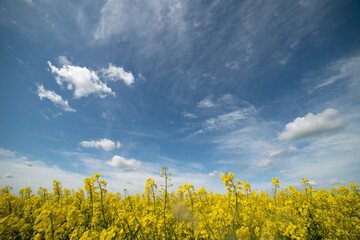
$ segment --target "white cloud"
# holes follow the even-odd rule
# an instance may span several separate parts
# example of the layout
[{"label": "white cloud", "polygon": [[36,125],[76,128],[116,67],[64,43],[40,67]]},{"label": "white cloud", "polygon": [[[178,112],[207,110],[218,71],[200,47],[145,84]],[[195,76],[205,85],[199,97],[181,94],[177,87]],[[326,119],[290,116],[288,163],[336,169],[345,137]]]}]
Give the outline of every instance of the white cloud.
[{"label": "white cloud", "polygon": [[[9,185],[13,187],[12,193],[17,193],[21,189],[29,186],[32,188],[33,192],[37,191],[39,187],[43,187],[47,188],[50,193],[52,190],[52,181],[55,179],[59,180],[62,184],[64,188],[73,189],[77,190],[78,188],[83,187],[83,181],[87,176],[72,172],[63,170],[55,166],[50,166],[41,161],[33,161],[31,171],[29,171],[29,167],[25,164],[22,157],[10,156],[5,157],[0,157],[0,176],[4,176],[1,180],[1,185]],[[11,171],[11,174],[8,172]]]},{"label": "white cloud", "polygon": [[219,171],[212,171],[214,172],[210,172],[208,175],[211,177],[215,177],[222,176],[223,172]]},{"label": "white cloud", "polygon": [[197,116],[196,115],[192,113],[184,112],[183,115],[185,118],[192,119],[197,118]]},{"label": "white cloud", "polygon": [[108,164],[110,166],[122,169],[126,171],[134,171],[140,169],[142,165],[141,161],[137,160],[133,158],[128,159],[121,156],[115,155],[112,159],[111,161],[106,162],[106,164]]},{"label": "white cloud", "polygon": [[107,79],[112,81],[123,80],[126,85],[131,86],[134,82],[134,77],[132,73],[130,72],[126,72],[122,67],[118,67],[114,66],[110,63],[108,68],[106,69],[102,69],[101,71],[104,77]]},{"label": "white cloud", "polygon": [[58,58],[57,58],[60,65],[72,65],[71,61],[68,60],[66,56],[58,56]]},{"label": "white cloud", "polygon": [[130,29],[135,33],[137,37],[146,37],[147,41],[143,44],[147,44],[153,40],[153,36],[164,30],[164,28],[168,27],[168,33],[175,34],[180,37],[182,37],[180,34],[184,32],[185,28],[183,19],[184,11],[183,1],[176,0],[174,1],[163,1],[157,0],[144,2],[124,1],[108,0],[101,10],[101,16],[100,21],[95,31],[94,37],[98,40],[105,40],[114,35],[123,33]]},{"label": "white cloud", "polygon": [[15,156],[16,152],[11,151],[7,149],[6,149],[0,147],[0,156]]},{"label": "white cloud", "polygon": [[305,79],[305,82],[309,82],[311,85],[315,83],[315,85],[309,92],[327,87],[339,81],[346,83],[350,91],[358,92],[360,86],[359,82],[360,70],[360,58],[359,54],[354,56],[338,60],[332,63],[327,66],[321,71],[322,73],[320,77],[312,77]]},{"label": "white cloud", "polygon": [[300,139],[321,134],[326,133],[333,132],[342,129],[345,125],[345,121],[339,114],[337,110],[329,108],[320,113],[315,115],[309,112],[306,116],[297,118],[292,122],[288,123],[285,127],[285,130],[279,134],[278,139],[281,140],[287,140]]},{"label": "white cloud", "polygon": [[76,112],[76,110],[70,107],[67,100],[62,99],[62,97],[54,92],[55,91],[46,90],[43,85],[38,85],[38,88],[37,93],[41,100],[44,98],[46,98],[53,102],[54,104],[59,106],[63,108],[63,110],[71,112]]},{"label": "white cloud", "polygon": [[269,159],[265,159],[263,160],[257,164],[258,167],[265,170],[266,169],[267,169],[273,166],[275,164]]},{"label": "white cloud", "polygon": [[[359,126],[350,123],[349,128],[342,131],[337,134],[331,135],[325,138],[315,138],[310,141],[308,145],[304,146],[301,150],[301,154],[296,154],[290,157],[286,163],[283,163],[285,168],[292,173],[285,176],[288,181],[295,181],[303,177],[307,177],[310,180],[314,180],[322,184],[322,187],[328,187],[329,185],[336,185],[343,181],[354,182],[359,182],[359,176],[360,166],[359,162],[360,150],[358,146],[360,146],[360,131]],[[333,179],[337,179],[340,181],[335,181],[329,182]]]},{"label": "white cloud", "polygon": [[[227,93],[227,94],[222,95],[217,101],[222,104],[230,105],[235,103],[235,97],[234,99],[233,95]],[[248,104],[247,102],[246,104]]]},{"label": "white cloud", "polygon": [[255,108],[251,106],[251,107],[241,109],[237,110],[224,114],[220,115],[216,117],[205,120],[202,125],[203,125],[202,129],[197,132],[198,133],[202,133],[206,131],[220,129],[228,128],[232,128],[237,125],[240,121],[250,117],[248,116],[256,112]]},{"label": "white cloud", "polygon": [[56,75],[55,78],[58,84],[62,87],[64,83],[67,83],[67,90],[74,90],[74,97],[77,98],[85,97],[91,94],[96,94],[104,98],[107,94],[111,94],[115,96],[115,93],[104,83],[100,80],[96,72],[90,70],[85,67],[76,66],[70,65],[65,65],[60,68],[54,67],[50,61],[47,61],[52,73]]},{"label": "white cloud", "polygon": [[285,148],[278,149],[272,150],[268,150],[263,152],[262,155],[268,158],[277,157],[287,152],[290,153],[294,153],[298,151],[297,147],[293,145],[290,145],[287,149]]},{"label": "white cloud", "polygon": [[268,157],[276,157],[281,155],[286,152],[286,149],[282,148],[282,149],[273,150],[269,150],[262,153],[263,156]]},{"label": "white cloud", "polygon": [[216,105],[211,99],[207,98],[205,99],[204,99],[199,102],[198,102],[197,106],[200,108],[208,108],[215,107]]},{"label": "white cloud", "polygon": [[113,141],[109,139],[104,138],[97,141],[92,140],[88,141],[83,141],[78,144],[82,146],[82,147],[91,148],[101,148],[106,151],[111,151],[117,148],[120,148],[121,146],[120,142],[118,140],[116,143]]},{"label": "white cloud", "polygon": [[[221,108],[228,107],[233,107],[238,106],[239,103],[235,97],[231,94],[227,93],[213,100],[211,96],[205,98],[198,102],[197,105],[198,108],[207,109],[205,108],[223,107]],[[250,106],[252,105],[247,102],[243,102],[240,104],[246,106]]]},{"label": "white cloud", "polygon": [[[85,174],[81,174],[64,170],[57,167],[48,165],[40,161],[32,161],[33,166],[30,172],[29,167],[24,165],[24,157],[8,156],[9,150],[4,149],[4,155],[0,154],[0,176],[2,185],[9,185],[13,187],[12,193],[16,193],[21,189],[29,185],[35,193],[40,186],[47,188],[50,193],[52,190],[52,182],[55,178],[60,181],[64,188],[72,189],[76,190],[83,187],[83,181],[86,177],[90,177],[95,173],[102,173],[101,178],[104,178],[108,184],[106,189],[112,192],[122,192],[124,188],[128,189],[130,194],[143,193],[145,181],[151,176],[157,184],[163,183],[164,179],[160,177],[160,171],[163,165],[158,162],[141,162],[136,160],[135,164],[125,160],[125,164],[119,166],[125,166],[126,171],[120,171],[116,167],[117,160],[111,161],[107,163],[100,159],[93,159],[91,155],[80,152],[61,152],[70,158],[73,165],[72,171],[80,171]],[[208,190],[212,190],[215,192],[224,192],[223,183],[218,179],[208,177],[208,174],[202,173],[192,168],[188,168],[186,164],[170,163],[167,161],[165,166],[169,166],[172,173],[172,177],[174,186],[169,190],[176,190],[177,186],[184,184],[191,179],[191,184],[194,184],[197,189],[203,186]],[[3,178],[10,172],[14,178]],[[139,166],[143,166],[136,171],[129,171],[138,168]],[[115,163],[115,168],[110,163]]]}]

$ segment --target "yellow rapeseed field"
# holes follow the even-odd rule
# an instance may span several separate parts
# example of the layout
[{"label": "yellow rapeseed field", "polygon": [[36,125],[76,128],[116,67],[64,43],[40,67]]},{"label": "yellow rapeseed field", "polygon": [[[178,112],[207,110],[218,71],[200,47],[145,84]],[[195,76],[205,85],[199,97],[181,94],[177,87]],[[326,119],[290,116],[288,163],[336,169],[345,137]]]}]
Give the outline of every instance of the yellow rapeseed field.
[{"label": "yellow rapeseed field", "polygon": [[144,193],[132,195],[107,192],[106,187],[107,183],[98,174],[84,180],[84,188],[75,192],[64,188],[59,181],[54,180],[52,192],[40,187],[35,196],[29,186],[19,191],[19,195],[11,194],[11,187],[7,186],[1,189],[0,204],[0,239],[360,239],[360,198],[359,189],[356,184],[350,184],[350,188],[342,186],[328,190],[314,190],[307,179],[303,177],[301,190],[291,186],[281,190],[278,179],[273,177],[273,191],[271,196],[263,191],[257,193],[252,190],[249,183],[236,180],[233,173],[226,173],[221,178],[226,188],[227,194],[216,194],[203,188],[197,189],[189,183],[178,187],[176,192],[169,190],[172,175],[166,167],[160,171],[164,181],[158,185],[150,178],[146,181]]}]

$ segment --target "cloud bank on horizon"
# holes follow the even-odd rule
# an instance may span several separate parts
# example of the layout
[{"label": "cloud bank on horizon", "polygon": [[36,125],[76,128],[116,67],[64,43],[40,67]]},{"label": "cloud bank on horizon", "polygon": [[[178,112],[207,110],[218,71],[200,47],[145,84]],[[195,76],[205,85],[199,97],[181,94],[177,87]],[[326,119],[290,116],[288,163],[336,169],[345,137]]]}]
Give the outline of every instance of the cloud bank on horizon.
[{"label": "cloud bank on horizon", "polygon": [[271,177],[278,177],[282,186],[299,183],[302,177],[306,177],[319,187],[328,187],[353,181],[359,183],[360,100],[360,7],[355,0],[344,2],[303,0],[284,2],[260,0],[197,2],[186,0],[141,2],[128,0],[82,1],[75,3],[40,1],[7,0],[0,3],[2,14],[0,21],[1,72],[0,165],[1,184],[13,185],[17,190],[27,183],[35,188],[52,181],[54,177],[63,179],[67,185],[101,171],[114,190],[131,189],[135,192],[142,191],[145,180],[149,177],[156,179],[162,167],[169,166],[178,184],[187,182],[221,192],[223,187],[219,177],[225,172],[232,171],[240,178],[253,184],[253,189],[271,190]]}]

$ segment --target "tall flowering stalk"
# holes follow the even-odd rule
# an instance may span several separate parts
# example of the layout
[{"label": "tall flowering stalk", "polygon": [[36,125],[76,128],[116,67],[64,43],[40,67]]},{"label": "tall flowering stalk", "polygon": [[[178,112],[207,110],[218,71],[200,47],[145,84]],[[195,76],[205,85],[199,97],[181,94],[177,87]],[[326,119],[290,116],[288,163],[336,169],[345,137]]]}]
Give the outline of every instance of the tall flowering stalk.
[{"label": "tall flowering stalk", "polygon": [[238,190],[242,191],[241,190],[243,189],[241,185],[244,184],[239,180],[238,179],[235,183],[234,180],[234,173],[230,172],[226,172],[226,173],[222,175],[221,180],[223,181],[229,196],[231,196],[233,193],[235,196],[235,207],[234,214],[232,222],[232,228],[233,238],[237,239],[237,236],[235,230],[235,223],[237,215],[238,201]]},{"label": "tall flowering stalk", "polygon": [[160,176],[164,178],[165,184],[163,185],[162,186],[164,193],[164,208],[163,212],[164,226],[164,239],[166,240],[167,235],[166,234],[166,214],[167,198],[168,192],[167,188],[172,186],[172,184],[168,185],[168,181],[171,181],[172,179],[168,177],[171,175],[171,172],[169,172],[169,168],[167,167],[163,167],[160,173]]}]

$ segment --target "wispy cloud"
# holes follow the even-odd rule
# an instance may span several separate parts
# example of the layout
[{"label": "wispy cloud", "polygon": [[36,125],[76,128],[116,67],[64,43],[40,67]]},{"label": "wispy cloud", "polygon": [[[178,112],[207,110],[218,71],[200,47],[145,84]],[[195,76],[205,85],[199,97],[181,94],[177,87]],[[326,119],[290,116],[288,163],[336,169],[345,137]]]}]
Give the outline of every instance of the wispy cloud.
[{"label": "wispy cloud", "polygon": [[217,104],[215,104],[210,98],[206,98],[197,103],[197,106],[200,108],[209,108],[217,106]]},{"label": "wispy cloud", "polygon": [[159,0],[148,2],[120,1],[108,0],[101,10],[101,16],[100,21],[96,28],[94,36],[96,40],[106,40],[114,35],[123,33],[130,29],[134,31],[138,37],[148,37],[151,41],[151,37],[161,32],[164,28],[171,27],[168,29],[181,33],[184,29],[184,22],[183,18],[184,12],[184,1],[157,1]]},{"label": "wispy cloud", "polygon": [[72,62],[68,60],[68,58],[66,56],[60,55],[57,59],[60,65],[64,66],[65,65],[72,65]]},{"label": "wispy cloud", "polygon": [[196,134],[203,133],[208,131],[217,130],[232,129],[240,124],[244,120],[248,118],[252,115],[256,113],[256,109],[252,106],[249,107],[240,109],[224,114],[219,115],[215,117],[207,119],[202,123],[202,128],[195,133]]},{"label": "wispy cloud", "polygon": [[16,58],[17,62],[21,65],[24,65],[25,63],[22,59],[18,58]]},{"label": "wispy cloud", "polygon": [[183,115],[184,117],[190,119],[194,119],[198,117],[195,115],[195,114],[187,112],[184,112]]},{"label": "wispy cloud", "polygon": [[235,61],[230,61],[232,62],[227,62],[225,65],[228,69],[233,70],[238,70],[239,68],[239,63]]},{"label": "wispy cloud", "polygon": [[117,148],[120,148],[121,146],[120,142],[119,141],[115,142],[109,139],[105,138],[95,141],[96,140],[84,141],[83,141],[79,143],[80,146],[88,148],[101,148],[106,151],[111,151]]},{"label": "wispy cloud", "polygon": [[[219,97],[214,99],[210,96],[207,97],[198,102],[196,105],[199,109],[208,109],[218,107],[216,108],[233,107],[237,106],[237,101],[232,94],[226,93],[228,94],[223,94],[223,95]],[[251,106],[251,104],[244,102],[240,104],[242,105],[246,105]]]},{"label": "wispy cloud", "polygon": [[[314,79],[312,77],[311,82],[315,82],[316,85],[309,91],[311,92],[323,88],[327,87],[340,81],[345,81],[349,87],[356,91],[360,90],[360,85],[358,79],[360,75],[360,54],[353,56],[344,58],[336,61],[330,64],[323,69],[321,76]],[[305,81],[311,81],[309,80],[305,79]]]},{"label": "wispy cloud", "polygon": [[269,150],[262,153],[263,156],[271,158],[269,157],[276,157],[281,155],[286,152],[286,149],[282,148],[282,149],[273,150]]},{"label": "wispy cloud", "polygon": [[284,148],[269,150],[263,152],[262,155],[268,158],[276,157],[280,156],[285,153],[287,152],[290,153],[294,153],[298,151],[297,147],[293,145],[291,145],[287,148]]},{"label": "wispy cloud", "polygon": [[38,85],[37,93],[41,100],[45,98],[49,99],[52,102],[56,105],[61,107],[64,110],[70,112],[76,112],[76,110],[70,107],[67,100],[62,99],[62,97],[54,92],[55,91],[46,90],[43,85]]},{"label": "wispy cloud", "polygon": [[206,130],[210,130],[219,128],[230,127],[230,128],[236,124],[239,120],[245,119],[247,115],[246,110],[245,111],[245,112],[241,110],[238,110],[225,114],[220,115],[214,118],[207,119],[204,123],[204,127],[202,127]]},{"label": "wispy cloud", "polygon": [[342,129],[345,125],[345,120],[341,117],[336,109],[329,108],[320,113],[316,114],[309,113],[305,116],[296,118],[293,122],[288,123],[285,127],[285,130],[279,134],[278,139],[281,140],[293,140],[300,139],[317,135],[325,133],[330,133]]}]

